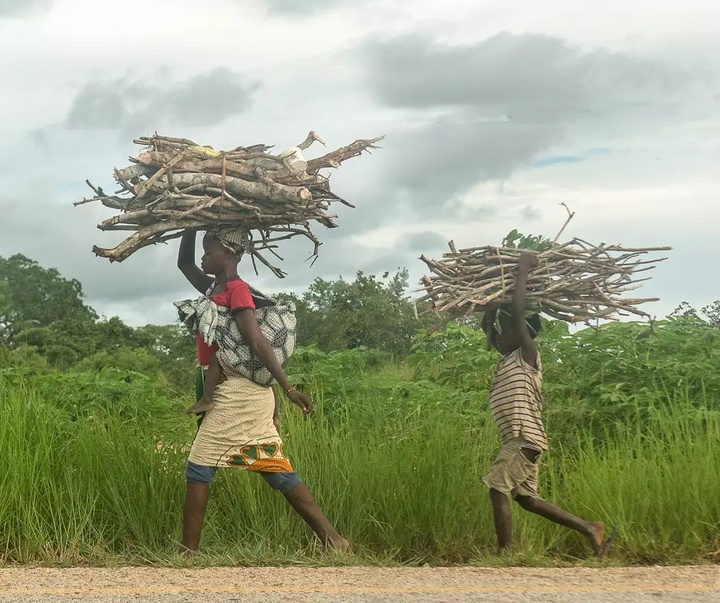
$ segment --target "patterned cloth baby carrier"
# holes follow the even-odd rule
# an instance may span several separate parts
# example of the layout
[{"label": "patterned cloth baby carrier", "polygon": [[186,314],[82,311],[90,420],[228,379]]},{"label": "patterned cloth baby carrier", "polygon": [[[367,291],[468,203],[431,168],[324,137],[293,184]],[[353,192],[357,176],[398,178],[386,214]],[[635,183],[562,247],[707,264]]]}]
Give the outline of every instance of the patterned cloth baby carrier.
[{"label": "patterned cloth baby carrier", "polygon": [[[215,286],[214,282],[205,294],[196,300],[185,300],[175,303],[181,321],[194,336],[198,331],[207,345],[217,344],[219,349],[216,354],[221,367],[225,370],[239,374],[262,386],[274,385],[275,380],[267,369],[255,355],[250,346],[243,338],[229,309],[215,304],[209,297]],[[249,286],[256,309],[254,311],[260,330],[269,342],[283,370],[294,352],[296,341],[296,326],[295,305],[291,302],[279,302]]]}]

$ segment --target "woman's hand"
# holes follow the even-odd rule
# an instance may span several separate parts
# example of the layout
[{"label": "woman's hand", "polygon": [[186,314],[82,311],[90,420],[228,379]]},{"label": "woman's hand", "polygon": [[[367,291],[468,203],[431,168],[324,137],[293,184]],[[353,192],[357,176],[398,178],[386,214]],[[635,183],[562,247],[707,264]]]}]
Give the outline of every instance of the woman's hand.
[{"label": "woman's hand", "polygon": [[305,415],[309,414],[312,410],[312,402],[310,397],[294,388],[290,388],[285,392],[287,397],[294,403],[297,404]]}]

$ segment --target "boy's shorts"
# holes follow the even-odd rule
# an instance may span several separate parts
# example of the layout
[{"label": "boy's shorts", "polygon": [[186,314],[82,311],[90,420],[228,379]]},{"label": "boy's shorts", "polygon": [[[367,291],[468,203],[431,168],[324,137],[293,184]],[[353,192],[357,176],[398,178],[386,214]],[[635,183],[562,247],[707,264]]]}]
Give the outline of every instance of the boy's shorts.
[{"label": "boy's shorts", "polygon": [[483,481],[488,488],[493,489],[513,498],[524,496],[532,498],[540,498],[538,492],[539,454],[534,463],[527,459],[521,450],[523,448],[540,452],[537,446],[521,438],[516,438],[506,443],[493,463]]}]

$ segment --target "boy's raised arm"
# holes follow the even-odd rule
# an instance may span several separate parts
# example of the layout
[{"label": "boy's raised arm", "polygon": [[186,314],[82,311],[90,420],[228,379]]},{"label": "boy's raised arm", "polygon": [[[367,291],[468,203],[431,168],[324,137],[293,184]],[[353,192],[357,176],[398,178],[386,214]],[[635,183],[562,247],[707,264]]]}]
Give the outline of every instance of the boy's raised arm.
[{"label": "boy's raised arm", "polygon": [[529,253],[523,253],[519,258],[512,304],[512,319],[514,327],[520,338],[521,344],[521,353],[525,362],[534,367],[537,367],[537,347],[527,325],[525,316],[526,304],[526,294],[529,270],[539,264],[537,257],[533,254]]}]

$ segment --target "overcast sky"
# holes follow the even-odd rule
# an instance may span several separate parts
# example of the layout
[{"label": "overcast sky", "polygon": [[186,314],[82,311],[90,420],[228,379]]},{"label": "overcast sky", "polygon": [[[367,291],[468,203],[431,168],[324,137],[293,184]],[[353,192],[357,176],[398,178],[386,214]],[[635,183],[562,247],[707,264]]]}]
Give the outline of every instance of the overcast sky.
[{"label": "overcast sky", "polygon": [[174,321],[172,301],[193,295],[175,266],[176,244],[142,250],[120,265],[93,256],[92,244],[110,248],[118,238],[95,228],[112,210],[88,204],[74,209],[72,203],[86,195],[85,178],[112,190],[112,167],[124,167],[137,149],[131,139],[157,131],[225,149],[263,142],[280,150],[298,143],[313,128],[333,149],[358,139],[386,135],[382,150],[351,160],[332,176],[333,189],[358,207],[338,209],[340,229],[315,228],[324,244],[313,268],[303,261],[311,249],[303,243],[286,246],[285,281],[243,265],[242,274],[262,291],[301,290],[316,278],[352,277],[358,269],[377,274],[407,266],[413,286],[424,271],[418,255],[441,256],[450,238],[459,246],[498,244],[509,230],[553,236],[565,220],[563,201],[577,213],[566,234],[598,242],[675,247],[643,292],[663,299],[646,310],[663,316],[684,299],[699,307],[720,298],[715,265],[720,249],[720,3],[696,0],[537,2],[533,0],[394,0],[355,2],[347,0],[125,0],[121,5],[89,0],[0,0],[0,181],[0,256],[22,253],[81,281],[90,304],[104,316],[118,315],[133,325]]}]

